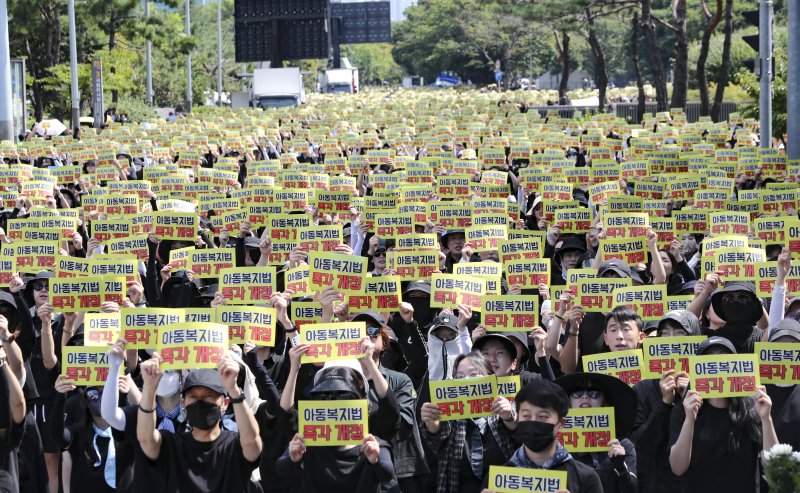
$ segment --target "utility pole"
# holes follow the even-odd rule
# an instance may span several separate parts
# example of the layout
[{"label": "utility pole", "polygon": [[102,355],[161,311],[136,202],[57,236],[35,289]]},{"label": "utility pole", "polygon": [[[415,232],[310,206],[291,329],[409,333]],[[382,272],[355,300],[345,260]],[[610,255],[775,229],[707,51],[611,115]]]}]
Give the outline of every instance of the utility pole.
[{"label": "utility pole", "polygon": [[[192,101],[193,97],[192,92],[192,78],[191,55],[190,51],[187,55],[187,103],[186,112],[191,114],[192,108]],[[186,32],[187,36],[191,36],[191,25],[190,16],[191,0],[185,0],[185,12]]]},{"label": "utility pole", "polygon": [[80,96],[78,82],[77,59],[77,46],[76,37],[75,14],[74,0],[68,0],[69,33],[70,53],[71,79],[71,122],[73,133],[79,128],[80,108]]},{"label": "utility pole", "polygon": [[788,160],[800,160],[800,0],[789,0],[788,5],[788,92],[787,112],[788,156]]},{"label": "utility pole", "polygon": [[[152,43],[149,37],[146,41],[145,50],[146,72],[146,88],[147,102],[149,106],[153,106],[153,97],[152,74],[152,60],[151,55]],[[150,16],[150,9],[149,0],[145,0],[145,17],[149,22]]]},{"label": "utility pole", "polygon": [[217,42],[218,46],[217,61],[217,76],[218,100],[219,106],[223,106],[222,99],[223,84],[222,51],[222,17],[221,8],[222,0],[217,0]]},{"label": "utility pole", "polygon": [[7,0],[0,0],[0,140],[15,140],[14,133],[12,102],[12,94],[11,71],[8,23]]},{"label": "utility pole", "polygon": [[760,78],[760,99],[759,104],[760,126],[760,148],[768,148],[772,147],[772,103],[773,89],[772,84],[773,70],[772,37],[773,15],[773,0],[759,0],[759,38]]}]

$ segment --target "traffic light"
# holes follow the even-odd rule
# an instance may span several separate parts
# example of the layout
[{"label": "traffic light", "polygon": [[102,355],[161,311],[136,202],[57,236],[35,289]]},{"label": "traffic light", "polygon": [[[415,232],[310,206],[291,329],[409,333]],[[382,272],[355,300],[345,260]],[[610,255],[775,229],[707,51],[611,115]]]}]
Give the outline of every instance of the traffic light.
[{"label": "traffic light", "polygon": [[[760,30],[757,34],[742,36],[742,40],[757,53],[759,53],[759,57],[751,58],[743,60],[743,65],[760,77],[761,73],[760,58]],[[760,19],[759,10],[751,10],[742,12],[743,16],[749,23],[758,27],[760,26]],[[772,67],[772,78],[774,81],[775,73],[775,69],[774,58],[771,52],[768,56],[771,61]],[[772,52],[772,47],[770,47],[770,51]]]}]

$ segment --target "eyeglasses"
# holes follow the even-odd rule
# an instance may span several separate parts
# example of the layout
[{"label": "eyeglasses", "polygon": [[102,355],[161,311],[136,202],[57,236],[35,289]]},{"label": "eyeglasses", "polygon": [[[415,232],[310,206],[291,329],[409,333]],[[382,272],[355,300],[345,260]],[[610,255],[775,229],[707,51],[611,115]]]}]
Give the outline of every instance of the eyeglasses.
[{"label": "eyeglasses", "polygon": [[47,282],[39,281],[35,281],[32,286],[35,291],[49,290],[49,286]]},{"label": "eyeglasses", "polygon": [[85,396],[86,396],[87,400],[91,401],[95,401],[99,399],[101,395],[99,391],[93,389],[86,392]]},{"label": "eyeglasses", "polygon": [[374,339],[379,337],[380,335],[380,327],[367,327],[367,334],[369,337]]},{"label": "eyeglasses", "polygon": [[601,390],[593,389],[576,389],[571,392],[571,397],[575,399],[580,399],[586,396],[590,399],[596,399],[600,398],[603,394]]},{"label": "eyeglasses", "polygon": [[333,400],[357,400],[361,398],[361,397],[351,392],[320,392],[318,393],[314,393],[313,396],[315,400],[324,400],[328,401]]}]

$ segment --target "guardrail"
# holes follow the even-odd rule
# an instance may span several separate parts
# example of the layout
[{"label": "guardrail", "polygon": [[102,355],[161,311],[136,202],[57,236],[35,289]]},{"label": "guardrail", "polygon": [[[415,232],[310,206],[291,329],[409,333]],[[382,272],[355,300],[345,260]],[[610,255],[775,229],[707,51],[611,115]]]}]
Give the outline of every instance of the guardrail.
[{"label": "guardrail", "polygon": [[[535,106],[529,107],[529,111],[537,110],[543,118],[550,111],[556,110],[562,118],[572,118],[578,113],[591,115],[596,114],[598,110],[596,106],[575,106],[560,105],[556,106]],[[631,123],[641,123],[637,117],[638,103],[632,103],[612,103],[610,109],[619,117]],[[689,102],[684,109],[688,122],[693,123],[698,121],[700,117],[700,102]],[[738,104],[734,102],[726,101],[721,104],[720,116],[721,120],[727,120],[730,114],[736,112],[738,108]],[[657,107],[656,102],[648,102],[645,106],[645,114],[655,115]]]}]

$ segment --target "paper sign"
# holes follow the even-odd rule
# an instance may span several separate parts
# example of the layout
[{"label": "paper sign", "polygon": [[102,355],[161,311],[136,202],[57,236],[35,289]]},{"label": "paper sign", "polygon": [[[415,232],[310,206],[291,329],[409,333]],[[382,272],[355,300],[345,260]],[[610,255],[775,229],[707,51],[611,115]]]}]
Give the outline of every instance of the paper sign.
[{"label": "paper sign", "polygon": [[304,325],[300,333],[301,344],[308,344],[309,348],[302,358],[301,363],[313,363],[358,358],[362,357],[362,340],[367,337],[365,322],[346,322],[344,323],[324,323]]},{"label": "paper sign", "polygon": [[528,332],[538,325],[539,304],[537,296],[523,295],[503,295],[499,296],[484,296],[481,316],[481,322],[489,332],[512,331],[521,331]]},{"label": "paper sign", "polygon": [[755,352],[758,356],[759,364],[759,373],[761,384],[795,384],[800,383],[800,345],[793,342],[789,343],[767,342],[769,343],[755,342]]},{"label": "paper sign", "polygon": [[347,297],[348,301],[348,306],[350,313],[356,313],[366,310],[373,310],[378,312],[387,314],[397,311],[401,300],[401,285],[402,279],[398,276],[376,276],[366,278],[364,282],[364,291],[359,295],[350,295]]},{"label": "paper sign", "polygon": [[479,226],[470,226],[466,231],[466,246],[470,246],[475,253],[491,251],[496,251],[498,247],[499,242],[506,240],[507,236],[507,231],[505,226],[495,226],[491,227]]},{"label": "paper sign", "polygon": [[276,312],[274,308],[263,307],[219,306],[216,310],[216,323],[228,326],[228,339],[230,344],[244,344],[250,339],[258,346],[275,346],[275,340]]},{"label": "paper sign", "polygon": [[645,213],[609,213],[602,216],[605,234],[607,238],[628,238],[645,237],[649,226],[649,216]]},{"label": "paper sign", "polygon": [[429,381],[431,402],[438,407],[441,412],[440,422],[478,417],[492,416],[491,405],[497,395],[497,381],[494,375],[483,377],[445,380],[439,381]]},{"label": "paper sign", "polygon": [[628,278],[621,279],[609,278],[582,278],[578,280],[576,294],[577,298],[576,305],[582,307],[587,314],[592,312],[603,313],[612,310],[615,305],[615,298],[613,294],[614,290],[631,286],[631,280]]},{"label": "paper sign", "polygon": [[191,270],[196,278],[218,278],[222,270],[235,267],[234,249],[226,248],[215,248],[211,249],[190,250],[188,264],[188,269]]},{"label": "paper sign", "polygon": [[112,345],[120,338],[121,328],[120,313],[86,313],[84,320],[84,346],[95,346],[99,347]]},{"label": "paper sign", "polygon": [[489,476],[488,489],[497,493],[516,493],[521,491],[549,493],[554,493],[567,490],[567,472],[565,471],[499,466],[491,465],[489,469]]},{"label": "paper sign", "polygon": [[582,360],[585,371],[592,373],[600,373],[613,376],[618,378],[631,386],[638,382],[642,379],[642,372],[643,366],[642,361],[643,357],[641,349],[602,353],[582,356]]},{"label": "paper sign", "polygon": [[642,377],[644,379],[660,379],[667,370],[675,370],[675,373],[682,372],[689,372],[689,357],[696,354],[698,345],[705,340],[706,336],[676,336],[672,337],[648,337],[644,339],[643,344],[644,363]]},{"label": "paper sign", "polygon": [[320,291],[326,287],[333,286],[342,294],[357,295],[361,293],[367,272],[367,258],[343,254],[323,252],[310,252],[308,261],[310,276],[310,285]]},{"label": "paper sign", "polygon": [[314,291],[309,287],[309,269],[307,265],[302,265],[286,271],[285,274],[285,290],[291,293],[293,297],[298,297],[313,296]]},{"label": "paper sign", "polygon": [[332,251],[339,245],[343,243],[342,236],[342,225],[329,225],[327,226],[313,226],[299,229],[298,246],[304,251]]},{"label": "paper sign", "polygon": [[317,302],[299,302],[293,301],[290,306],[291,312],[291,320],[299,330],[303,325],[309,324],[320,323],[322,316],[322,306]]},{"label": "paper sign", "polygon": [[691,388],[697,391],[702,398],[733,397],[752,396],[760,384],[758,358],[757,354],[723,354],[721,355],[705,355],[689,357]]},{"label": "paper sign", "polygon": [[194,243],[198,234],[198,217],[196,213],[160,212],[153,213],[154,225],[154,234],[162,240],[172,240],[187,241]]},{"label": "paper sign", "polygon": [[3,245],[2,250],[2,258],[15,258],[15,270],[20,273],[28,273],[35,274],[43,270],[53,271],[55,268],[55,260],[59,250],[59,242],[18,242],[16,243]]},{"label": "paper sign", "polygon": [[525,289],[530,289],[537,288],[541,284],[550,285],[550,270],[551,260],[546,257],[541,259],[532,259],[514,260],[504,264],[506,274],[506,278],[509,285],[518,285]]},{"label": "paper sign", "polygon": [[298,404],[298,431],[302,437],[306,446],[340,446],[353,445],[360,446],[369,432],[368,427],[368,404],[366,400],[317,401],[301,400]]},{"label": "paper sign", "polygon": [[517,394],[521,388],[521,380],[519,375],[512,375],[505,377],[497,377],[497,386],[498,396],[504,397],[508,400],[513,403]]},{"label": "paper sign", "polygon": [[615,302],[617,306],[624,305],[630,306],[645,321],[654,321],[661,320],[666,313],[667,290],[665,285],[656,285],[652,286],[634,286],[623,288],[614,289]]},{"label": "paper sign", "polygon": [[647,250],[645,237],[635,238],[606,239],[600,240],[600,251],[603,261],[614,259],[618,259],[623,261],[632,266],[641,263],[645,263],[647,259],[646,250]]},{"label": "paper sign", "polygon": [[62,373],[66,377],[73,381],[74,385],[79,386],[95,386],[102,387],[111,376],[109,373],[110,365],[106,347],[63,347],[61,360],[63,365]]},{"label": "paper sign", "polygon": [[610,441],[616,438],[614,407],[602,407],[600,408],[570,408],[564,420],[561,430],[557,436],[557,440],[571,453],[595,452],[607,453]]},{"label": "paper sign", "polygon": [[228,349],[228,330],[226,326],[214,323],[204,324],[181,323],[162,327],[158,330],[158,342],[157,349],[162,359],[161,366],[162,370],[196,369],[205,368],[216,369]]},{"label": "paper sign", "polygon": [[486,291],[486,280],[478,277],[472,277],[435,273],[432,279],[430,307],[442,308],[447,307],[454,308],[459,304],[464,304],[470,307],[474,311],[480,312],[482,308],[481,303],[482,298]]},{"label": "paper sign", "polygon": [[50,279],[49,288],[50,303],[56,311],[71,312],[84,312],[99,311],[102,303],[107,302],[121,303],[126,289],[126,282],[124,277],[87,276],[68,279],[60,279],[56,278]]},{"label": "paper sign", "polygon": [[132,254],[139,260],[147,260],[149,256],[148,244],[147,243],[148,239],[147,234],[141,234],[139,235],[131,236],[122,238],[109,240],[104,244],[107,246],[109,253],[119,255]]},{"label": "paper sign", "polygon": [[228,305],[250,305],[258,303],[266,303],[276,291],[276,269],[272,266],[265,266],[261,267],[237,267],[221,269],[219,279],[219,291]]},{"label": "paper sign", "polygon": [[429,280],[435,271],[439,271],[439,255],[438,250],[428,250],[424,249],[404,252],[387,252],[387,268],[393,269],[400,278],[404,280]]},{"label": "paper sign", "polygon": [[121,337],[126,343],[126,349],[156,349],[159,328],[184,322],[184,310],[165,308],[122,308],[120,312],[122,331]]}]

